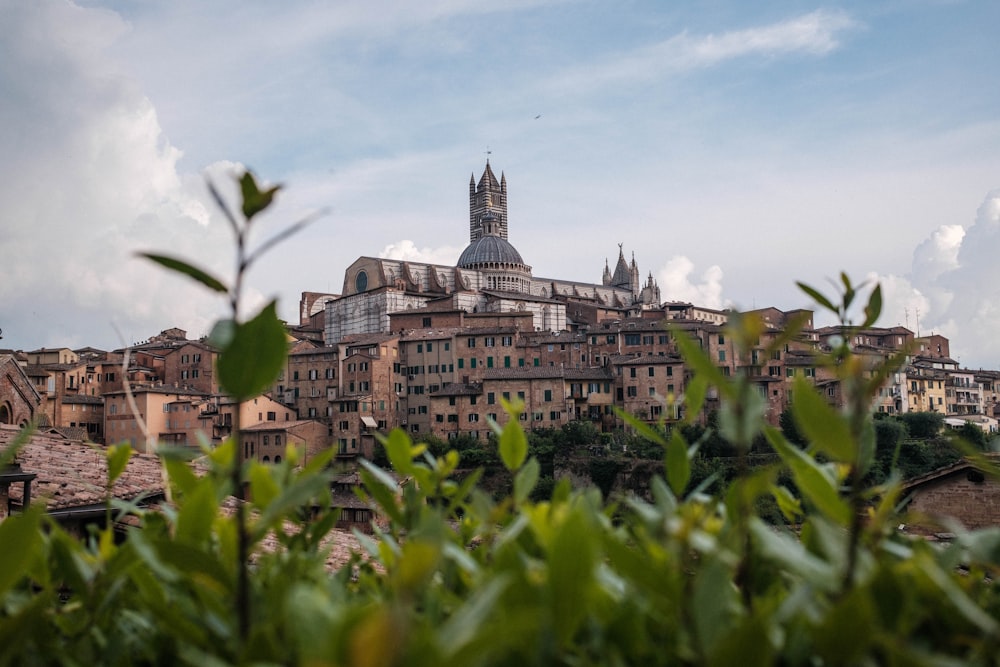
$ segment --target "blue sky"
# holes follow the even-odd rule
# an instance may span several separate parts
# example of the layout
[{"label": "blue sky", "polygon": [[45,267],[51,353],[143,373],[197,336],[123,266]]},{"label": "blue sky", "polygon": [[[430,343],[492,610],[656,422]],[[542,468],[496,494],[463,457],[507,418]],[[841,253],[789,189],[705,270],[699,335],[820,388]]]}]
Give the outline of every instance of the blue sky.
[{"label": "blue sky", "polygon": [[264,259],[251,276],[254,301],[276,296],[291,320],[301,290],[340,292],[345,267],[360,255],[389,255],[452,264],[467,243],[468,179],[481,173],[487,150],[509,184],[510,238],[537,275],[599,282],[605,260],[616,261],[618,243],[658,280],[665,298],[714,307],[810,307],[795,280],[823,287],[841,271],[882,280],[888,297],[883,326],[902,324],[951,337],[953,355],[968,366],[1000,368],[1000,270],[995,259],[1000,223],[1000,57],[994,27],[1000,23],[1000,3],[921,0],[843,3],[709,1],[684,3],[559,1],[469,2],[85,2],[0,0],[0,218],[7,236],[0,248],[0,345],[24,349],[54,345],[116,347],[176,325],[200,336],[224,310],[223,302],[134,258],[136,249],[158,249],[186,256],[226,276],[231,271],[227,230],[205,196],[205,177],[224,183],[242,164],[286,187],[263,226],[269,232],[320,208],[329,215]]}]

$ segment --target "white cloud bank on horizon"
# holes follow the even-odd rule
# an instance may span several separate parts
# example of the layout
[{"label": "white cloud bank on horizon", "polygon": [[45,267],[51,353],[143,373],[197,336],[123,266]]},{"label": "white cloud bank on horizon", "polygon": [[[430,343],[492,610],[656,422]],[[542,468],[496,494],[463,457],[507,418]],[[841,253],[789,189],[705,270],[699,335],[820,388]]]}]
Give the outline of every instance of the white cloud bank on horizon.
[{"label": "white cloud bank on horizon", "polygon": [[455,266],[463,250],[448,246],[435,248],[425,247],[419,249],[412,240],[405,239],[388,245],[378,254],[378,258],[398,260],[447,266]]},{"label": "white cloud bank on horizon", "polygon": [[[231,240],[226,224],[208,224],[213,215],[201,176],[180,174],[176,167],[182,153],[164,137],[151,101],[103,53],[128,27],[112,12],[81,9],[71,4],[45,3],[39,11],[33,4],[5,9],[7,19],[0,27],[0,87],[6,91],[0,103],[0,150],[6,155],[0,166],[0,219],[4,220],[4,240],[0,247],[0,327],[4,328],[5,344],[24,347],[90,345],[112,348],[146,338],[167,326],[179,326],[195,336],[207,333],[213,320],[224,311],[224,302],[183,277],[172,275],[135,254],[145,250],[185,258],[226,278],[231,268]],[[34,40],[43,40],[48,48],[40,50]],[[102,313],[107,321],[95,322],[95,313]]]},{"label": "white cloud bank on horizon", "polygon": [[995,250],[1000,246],[1000,188],[989,192],[978,209],[975,220],[968,228],[954,224],[942,225],[914,250],[911,272],[905,276],[886,275],[877,277],[883,286],[886,308],[880,324],[888,327],[898,322],[923,335],[935,333],[949,337],[952,356],[968,367],[996,369],[1000,368],[1000,270]]}]

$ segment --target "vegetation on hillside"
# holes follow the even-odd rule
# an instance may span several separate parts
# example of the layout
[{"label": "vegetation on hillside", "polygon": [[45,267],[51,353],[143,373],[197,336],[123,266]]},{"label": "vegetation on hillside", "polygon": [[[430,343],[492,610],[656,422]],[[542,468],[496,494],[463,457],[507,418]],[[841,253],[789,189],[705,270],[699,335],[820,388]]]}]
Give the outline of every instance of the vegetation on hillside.
[{"label": "vegetation on hillside", "polygon": [[[477,471],[455,476],[472,462],[472,448],[455,441],[455,449],[416,443],[398,429],[385,437],[383,464],[363,463],[364,495],[380,514],[376,536],[358,536],[367,550],[337,572],[327,570],[324,542],[339,514],[330,507],[328,458],[316,457],[300,468],[293,448],[278,466],[243,461],[233,440],[204,453],[206,473],[199,478],[175,452],[160,450],[173,501],[157,511],[142,511],[108,499],[109,513],[138,513],[138,524],[118,541],[112,523],[81,539],[67,535],[37,505],[0,523],[0,664],[389,665],[823,665],[1000,664],[1000,529],[961,533],[944,546],[897,534],[900,473],[881,445],[906,446],[900,428],[877,426],[868,409],[876,390],[900,360],[866,368],[844,340],[822,359],[844,386],[845,410],[832,409],[804,380],[796,385],[791,415],[797,436],[764,424],[764,405],[745,377],[724,377],[697,345],[678,336],[686,361],[694,370],[684,415],[698,415],[710,387],[723,398],[712,430],[687,422],[669,432],[629,419],[657,462],[643,494],[620,494],[610,505],[597,488],[573,489],[562,481],[539,493],[560,438],[592,435],[542,434],[531,444],[515,417],[495,433],[495,453],[511,481],[502,492],[483,491]],[[244,321],[235,301],[219,340],[227,392],[244,398],[270,384],[285,349],[273,303]],[[735,464],[727,484],[697,479],[702,450],[724,448]],[[836,299],[802,287],[848,325],[859,289],[843,276]],[[233,288],[174,259],[156,260],[229,294]],[[730,333],[744,345],[757,338],[760,323],[746,318],[733,322]],[[124,469],[131,450],[108,447],[109,483]],[[243,177],[244,214],[249,221],[264,193]],[[860,327],[872,325],[880,309],[878,286],[869,291]],[[761,518],[762,500],[779,512],[787,528]],[[760,464],[753,456],[766,446],[773,462]]]}]

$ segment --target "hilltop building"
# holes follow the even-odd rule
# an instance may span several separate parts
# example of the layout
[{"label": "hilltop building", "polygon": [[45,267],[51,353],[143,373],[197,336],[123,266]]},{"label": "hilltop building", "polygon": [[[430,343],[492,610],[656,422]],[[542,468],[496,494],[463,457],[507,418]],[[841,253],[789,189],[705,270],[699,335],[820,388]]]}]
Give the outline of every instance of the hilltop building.
[{"label": "hilltop building", "polygon": [[561,331],[570,328],[576,317],[584,318],[595,309],[610,309],[623,314],[660,305],[660,290],[650,273],[644,285],[640,284],[638,268],[634,258],[628,264],[620,245],[618,261],[613,275],[607,263],[601,284],[534,276],[531,267],[508,239],[507,183],[504,173],[497,179],[488,160],[478,184],[473,175],[469,184],[469,243],[454,266],[448,266],[364,256],[347,268],[341,296],[309,294],[304,298],[303,313],[311,316],[317,303],[325,307],[325,345],[332,346],[351,335],[389,333],[391,314],[420,309],[474,313],[530,313],[532,331]]}]

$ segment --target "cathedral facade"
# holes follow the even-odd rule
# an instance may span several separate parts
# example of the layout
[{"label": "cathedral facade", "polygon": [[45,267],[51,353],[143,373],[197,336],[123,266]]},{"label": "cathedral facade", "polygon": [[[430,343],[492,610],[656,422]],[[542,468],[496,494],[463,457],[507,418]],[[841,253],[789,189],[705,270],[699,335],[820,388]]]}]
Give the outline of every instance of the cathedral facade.
[{"label": "cathedral facade", "polygon": [[504,173],[497,179],[488,160],[478,183],[473,174],[469,184],[469,243],[454,266],[362,256],[346,269],[342,293],[337,297],[318,301],[325,309],[324,337],[326,345],[334,345],[347,336],[390,332],[390,314],[423,309],[430,311],[464,311],[470,313],[531,313],[534,331],[563,331],[573,328],[579,319],[595,312],[627,314],[632,311],[660,305],[660,291],[650,273],[645,285],[641,285],[634,255],[629,265],[621,248],[614,274],[606,263],[602,284],[535,277],[520,253],[508,240],[507,182]]}]

